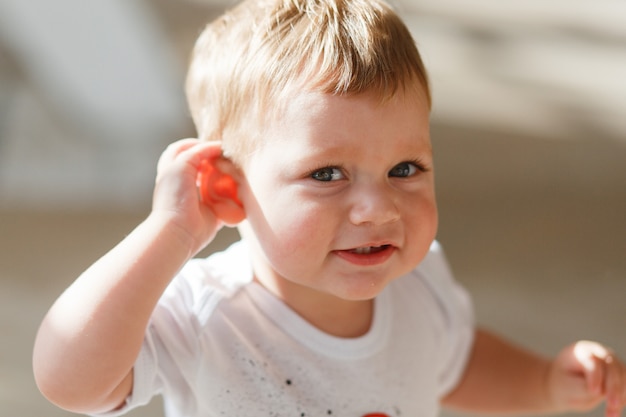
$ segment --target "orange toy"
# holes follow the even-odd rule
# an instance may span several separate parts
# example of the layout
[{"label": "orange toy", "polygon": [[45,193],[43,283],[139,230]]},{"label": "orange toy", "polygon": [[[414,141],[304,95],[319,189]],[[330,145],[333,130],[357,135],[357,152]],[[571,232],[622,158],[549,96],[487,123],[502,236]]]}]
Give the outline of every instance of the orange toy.
[{"label": "orange toy", "polygon": [[237,195],[237,184],[231,176],[221,173],[216,167],[207,160],[203,160],[200,164],[197,180],[197,185],[199,190],[201,201],[205,204],[209,205],[215,201],[215,196],[231,199],[239,205],[242,205]]}]

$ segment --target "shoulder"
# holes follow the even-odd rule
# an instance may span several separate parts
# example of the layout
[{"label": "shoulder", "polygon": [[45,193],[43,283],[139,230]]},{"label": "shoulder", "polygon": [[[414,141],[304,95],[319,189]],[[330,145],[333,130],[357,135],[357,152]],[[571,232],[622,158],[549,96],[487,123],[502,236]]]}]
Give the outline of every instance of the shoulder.
[{"label": "shoulder", "polygon": [[415,309],[428,321],[434,333],[437,354],[440,359],[441,367],[439,371],[439,394],[444,395],[451,390],[457,383],[462,374],[473,344],[474,330],[474,317],[472,301],[469,294],[461,284],[456,281],[450,268],[441,245],[435,241],[424,259],[414,270],[399,280],[396,292],[401,297]]},{"label": "shoulder", "polygon": [[251,265],[248,248],[243,241],[239,241],[230,245],[226,250],[214,253],[206,258],[196,258],[189,261],[181,270],[176,279],[189,282],[196,286],[212,288],[226,296],[230,296],[237,292],[239,289],[252,281],[252,274]]},{"label": "shoulder", "polygon": [[471,316],[472,307],[469,295],[465,289],[455,278],[447,260],[443,249],[439,242],[434,241],[431,246],[426,256],[418,266],[406,276],[398,280],[398,286],[402,287],[408,291],[411,286],[413,289],[413,295],[418,290],[422,298],[426,297],[430,300],[434,301],[434,305],[442,312],[444,316],[449,318],[458,317],[466,317]]},{"label": "shoulder", "polygon": [[252,281],[252,273],[247,246],[241,241],[235,243],[225,250],[212,254],[206,258],[198,258],[190,260],[181,270],[173,280],[164,293],[159,303],[161,307],[166,306],[183,309],[200,319],[208,317],[216,306],[224,300],[232,298],[244,287]]},{"label": "shoulder", "polygon": [[452,273],[442,247],[438,241],[433,241],[427,254],[420,264],[416,267],[415,272],[426,279],[431,280],[438,276],[439,279],[454,280]]}]

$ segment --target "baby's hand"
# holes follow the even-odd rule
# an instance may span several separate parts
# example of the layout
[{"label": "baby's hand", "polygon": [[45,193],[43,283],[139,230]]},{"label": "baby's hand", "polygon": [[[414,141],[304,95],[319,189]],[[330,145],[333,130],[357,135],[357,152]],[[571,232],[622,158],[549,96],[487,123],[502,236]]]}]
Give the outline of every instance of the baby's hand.
[{"label": "baby's hand", "polygon": [[[210,199],[200,197],[200,189],[204,190],[203,194],[210,194],[214,184],[214,178],[224,178],[216,165],[231,163],[221,158],[221,145],[217,142],[201,142],[196,139],[183,139],[172,144],[164,151],[159,160],[153,202],[152,215],[163,216],[193,240],[191,252],[195,254],[211,241],[224,223],[234,224],[242,220],[244,216],[241,204],[236,196],[236,183],[231,183],[235,189],[234,194],[220,198]],[[214,173],[209,176],[203,175],[209,168]]]},{"label": "baby's hand", "polygon": [[607,417],[616,417],[620,415],[623,408],[626,404],[626,367],[609,349],[597,343],[588,341],[580,341],[564,349],[553,361],[548,378],[549,387],[552,401],[558,410],[587,411],[606,399],[606,409],[605,413]]}]

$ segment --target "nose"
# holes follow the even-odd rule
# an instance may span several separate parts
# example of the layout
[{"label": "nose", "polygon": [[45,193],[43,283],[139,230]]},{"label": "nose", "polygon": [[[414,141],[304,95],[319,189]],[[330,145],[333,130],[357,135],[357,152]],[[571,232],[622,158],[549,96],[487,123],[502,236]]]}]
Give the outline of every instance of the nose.
[{"label": "nose", "polygon": [[358,225],[367,224],[376,225],[380,225],[397,221],[400,217],[400,211],[397,204],[397,197],[394,191],[387,185],[367,185],[354,190],[349,216],[351,223]]}]

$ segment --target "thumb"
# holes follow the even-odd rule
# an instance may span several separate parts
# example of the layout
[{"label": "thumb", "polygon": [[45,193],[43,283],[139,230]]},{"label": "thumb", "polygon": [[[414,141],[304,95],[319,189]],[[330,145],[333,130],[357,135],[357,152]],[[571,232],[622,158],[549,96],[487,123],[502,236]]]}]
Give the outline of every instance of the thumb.
[{"label": "thumb", "polygon": [[589,341],[581,341],[575,344],[574,351],[574,355],[582,367],[588,389],[593,394],[598,395],[603,394],[605,388],[604,384],[606,372],[604,360],[610,353],[608,349],[597,343]]}]

